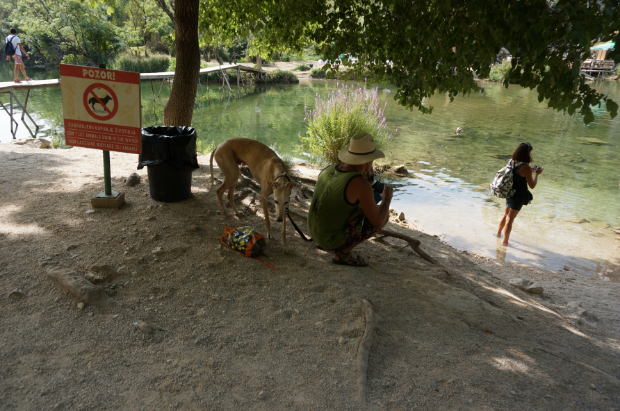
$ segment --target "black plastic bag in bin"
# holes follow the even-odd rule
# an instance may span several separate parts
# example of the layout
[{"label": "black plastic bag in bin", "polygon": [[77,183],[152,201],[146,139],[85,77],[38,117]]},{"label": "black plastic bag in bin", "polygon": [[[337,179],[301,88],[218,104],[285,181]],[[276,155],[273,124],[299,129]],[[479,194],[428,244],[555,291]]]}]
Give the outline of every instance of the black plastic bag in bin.
[{"label": "black plastic bag in bin", "polygon": [[153,166],[163,164],[171,166],[180,171],[192,171],[199,168],[196,150],[196,141],[197,135],[195,129],[191,127],[161,126],[144,127],[141,132],[142,148],[142,152],[139,157],[138,169],[142,169],[145,166]]}]

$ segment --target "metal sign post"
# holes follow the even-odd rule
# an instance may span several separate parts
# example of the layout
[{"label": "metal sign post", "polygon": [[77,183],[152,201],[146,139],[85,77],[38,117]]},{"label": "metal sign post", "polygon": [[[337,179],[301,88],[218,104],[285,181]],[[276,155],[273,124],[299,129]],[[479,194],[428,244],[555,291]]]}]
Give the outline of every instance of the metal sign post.
[{"label": "metal sign post", "polygon": [[[113,197],[117,202],[120,195],[123,195],[123,199],[117,207],[121,205],[124,202],[124,193],[116,193],[118,196],[114,196],[111,189],[111,181],[110,158],[110,154],[108,150],[103,150],[104,181],[104,198],[112,200]],[[100,64],[98,68],[106,69],[106,64]],[[101,199],[101,192],[93,199]],[[92,207],[97,207],[94,203]]]}]

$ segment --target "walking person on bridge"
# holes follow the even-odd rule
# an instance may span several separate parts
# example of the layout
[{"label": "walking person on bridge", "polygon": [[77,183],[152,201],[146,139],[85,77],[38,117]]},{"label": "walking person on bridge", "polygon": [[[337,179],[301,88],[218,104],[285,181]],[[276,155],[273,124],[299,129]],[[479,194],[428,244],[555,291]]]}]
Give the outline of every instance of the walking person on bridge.
[{"label": "walking person on bridge", "polygon": [[28,77],[25,70],[25,66],[22,60],[22,53],[25,54],[28,59],[30,59],[30,57],[23,47],[22,47],[20,39],[17,35],[17,30],[14,28],[10,28],[10,35],[6,38],[5,45],[5,49],[7,61],[10,61],[10,57],[12,56],[14,60],[15,64],[14,73],[14,83],[22,83],[18,78],[19,71],[20,69],[25,78],[25,81],[32,81],[32,79]]}]

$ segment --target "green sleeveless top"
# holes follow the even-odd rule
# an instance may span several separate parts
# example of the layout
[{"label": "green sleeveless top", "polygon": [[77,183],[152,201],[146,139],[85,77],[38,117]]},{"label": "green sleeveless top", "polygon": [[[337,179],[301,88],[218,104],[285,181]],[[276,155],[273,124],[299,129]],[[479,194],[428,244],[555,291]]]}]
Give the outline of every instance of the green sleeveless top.
[{"label": "green sleeveless top", "polygon": [[352,178],[362,174],[356,171],[338,171],[335,164],[323,169],[318,178],[308,216],[308,227],[311,236],[316,243],[325,249],[330,250],[336,249],[346,241],[345,230],[346,223],[351,214],[361,208],[359,202],[351,205],[346,198],[346,189]]}]

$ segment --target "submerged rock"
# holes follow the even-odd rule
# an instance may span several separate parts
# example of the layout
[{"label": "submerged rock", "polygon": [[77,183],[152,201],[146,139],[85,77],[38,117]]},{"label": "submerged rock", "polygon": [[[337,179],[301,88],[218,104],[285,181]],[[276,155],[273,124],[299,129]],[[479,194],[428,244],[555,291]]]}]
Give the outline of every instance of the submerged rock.
[{"label": "submerged rock", "polygon": [[589,223],[589,220],[585,219],[586,218],[572,217],[569,217],[561,219],[561,221],[578,224]]},{"label": "submerged rock", "polygon": [[394,173],[399,174],[397,175],[408,176],[409,174],[409,173],[405,165],[398,165],[400,166],[395,166],[393,169]]},{"label": "submerged rock", "polygon": [[575,138],[583,144],[598,145],[610,145],[610,143],[601,140],[596,138],[586,137],[577,137],[579,138]]}]

